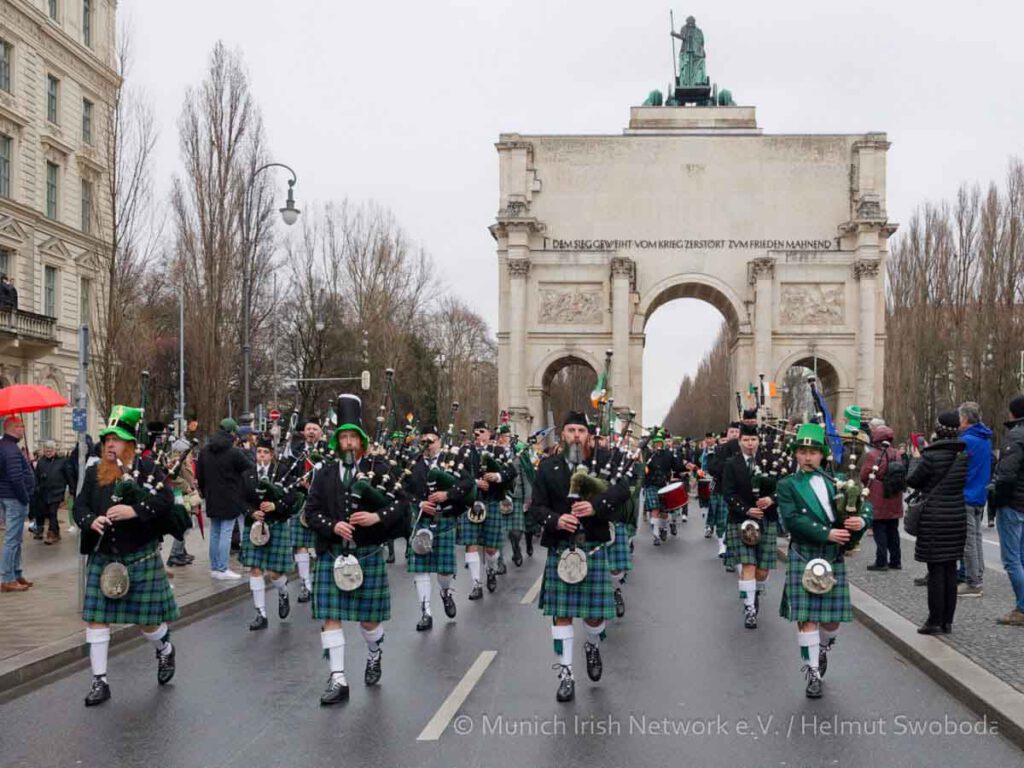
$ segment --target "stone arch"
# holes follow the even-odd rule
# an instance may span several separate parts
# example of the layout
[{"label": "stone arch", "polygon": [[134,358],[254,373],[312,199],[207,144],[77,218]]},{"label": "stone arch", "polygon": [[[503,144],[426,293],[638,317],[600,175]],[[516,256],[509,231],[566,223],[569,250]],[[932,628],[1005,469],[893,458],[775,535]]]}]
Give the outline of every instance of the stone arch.
[{"label": "stone arch", "polygon": [[[547,355],[537,367],[532,378],[530,393],[533,404],[530,411],[540,418],[540,423],[546,424],[549,409],[556,422],[562,415],[554,412],[551,406],[551,387],[554,377],[563,369],[570,366],[583,366],[592,370],[596,379],[603,367],[590,352],[580,349],[564,349]],[[574,407],[583,407],[578,402]]]},{"label": "stone arch", "polygon": [[835,418],[846,403],[847,395],[852,392],[852,385],[849,375],[837,358],[828,351],[810,350],[799,350],[786,356],[777,369],[774,380],[782,383],[788,370],[795,366],[802,366],[812,370],[816,359],[820,390]]},{"label": "stone arch", "polygon": [[649,319],[660,306],[672,300],[682,298],[694,298],[702,300],[714,306],[724,317],[730,329],[731,335],[735,337],[745,326],[749,326],[748,312],[736,292],[725,282],[713,276],[702,273],[684,273],[665,278],[644,292],[636,311],[633,332],[641,334]]}]

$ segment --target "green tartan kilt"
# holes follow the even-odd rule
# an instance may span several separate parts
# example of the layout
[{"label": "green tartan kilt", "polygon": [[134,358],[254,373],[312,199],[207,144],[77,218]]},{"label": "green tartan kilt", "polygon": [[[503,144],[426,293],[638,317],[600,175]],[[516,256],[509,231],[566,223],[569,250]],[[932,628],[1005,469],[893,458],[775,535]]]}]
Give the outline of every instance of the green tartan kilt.
[{"label": "green tartan kilt", "polygon": [[525,517],[525,507],[524,500],[512,498],[512,510],[511,514],[505,517],[506,529],[507,532],[516,531],[522,533],[526,531],[527,527]]},{"label": "green tartan kilt", "polygon": [[633,569],[632,557],[629,551],[629,534],[626,523],[615,522],[615,540],[610,546],[605,548],[607,555],[608,570],[613,572],[628,571]]},{"label": "green tartan kilt", "polygon": [[390,620],[390,593],[384,556],[379,545],[357,547],[353,553],[360,561],[364,578],[362,586],[350,592],[341,591],[335,584],[333,573],[334,558],[343,553],[341,547],[333,547],[322,556],[317,558],[313,578],[312,601],[312,615],[314,619],[323,620],[374,622]]},{"label": "green tartan kilt", "polygon": [[[800,556],[795,552],[795,547],[791,544],[788,557],[786,576],[779,613],[784,618],[800,622],[810,621],[824,623],[849,622],[853,621],[853,614],[849,587],[846,574],[845,562],[836,562],[836,547],[832,545],[800,545]],[[802,576],[806,561],[822,556],[831,562],[837,583],[830,592],[824,595],[814,595],[805,590],[802,584]]]},{"label": "green tartan kilt", "polygon": [[727,564],[736,565],[753,565],[762,570],[769,570],[775,568],[777,563],[777,529],[774,521],[765,520],[762,524],[762,535],[760,544],[755,547],[748,546],[742,542],[740,529],[741,523],[726,523]]},{"label": "green tartan kilt", "polygon": [[504,527],[498,501],[487,501],[487,514],[485,520],[478,524],[472,523],[468,520],[467,512],[463,512],[458,521],[457,536],[457,542],[458,546],[480,545],[486,548],[497,549],[501,548],[504,540]]},{"label": "green tartan kilt", "polygon": [[713,528],[715,532],[719,537],[727,535],[727,505],[723,496],[718,493],[712,493],[710,503],[707,521],[707,525]]},{"label": "green tartan kilt", "polygon": [[644,511],[650,511],[661,510],[660,498],[658,494],[659,488],[652,486],[644,486],[643,490],[644,506]]},{"label": "green tartan kilt", "polygon": [[316,533],[311,529],[302,526],[300,522],[300,515],[304,505],[304,501],[298,512],[289,519],[288,523],[291,530],[291,539],[293,549],[302,548],[315,549],[316,545]]},{"label": "green tartan kilt", "polygon": [[254,546],[249,539],[248,532],[242,537],[241,548],[239,559],[243,566],[282,574],[289,573],[294,567],[292,529],[290,520],[269,523],[270,539],[268,543],[261,547]]},{"label": "green tartan kilt", "polygon": [[[418,555],[413,550],[411,544],[407,546],[407,572],[412,573],[434,573],[446,575],[456,574],[456,566],[455,548],[456,540],[456,519],[447,518],[438,521],[438,527],[434,529],[433,547],[431,553],[427,555]],[[428,527],[427,523],[422,523],[417,526],[417,530]]]},{"label": "green tartan kilt", "polygon": [[559,618],[608,619],[615,618],[615,607],[605,548],[588,556],[588,576],[579,584],[567,584],[559,578],[557,571],[560,552],[553,549],[548,550],[539,602],[544,615]]},{"label": "green tartan kilt", "polygon": [[[125,624],[156,625],[179,618],[179,610],[174,598],[156,541],[129,555],[116,557],[95,553],[89,556],[87,568],[83,613],[83,621],[110,624]],[[109,599],[102,594],[100,587],[101,572],[106,564],[115,561],[123,562],[128,568],[130,583],[129,593],[119,599]]]}]

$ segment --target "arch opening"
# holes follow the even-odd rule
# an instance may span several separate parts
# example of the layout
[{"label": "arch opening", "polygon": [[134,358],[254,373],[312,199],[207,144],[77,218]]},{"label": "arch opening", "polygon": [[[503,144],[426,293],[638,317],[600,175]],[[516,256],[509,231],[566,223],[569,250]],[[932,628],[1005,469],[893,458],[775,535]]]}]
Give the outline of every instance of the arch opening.
[{"label": "arch opening", "polygon": [[822,357],[809,354],[790,363],[782,376],[780,391],[782,403],[783,416],[787,418],[793,417],[808,418],[815,415],[816,410],[808,383],[809,377],[815,377],[819,391],[822,395],[833,417],[838,418],[837,412],[839,404],[840,376],[834,365]]},{"label": "arch opening", "polygon": [[567,410],[576,410],[584,413],[592,420],[596,414],[591,404],[590,395],[597,383],[598,373],[586,359],[570,354],[566,354],[551,362],[545,370],[541,378],[543,421],[547,424],[557,425]]}]

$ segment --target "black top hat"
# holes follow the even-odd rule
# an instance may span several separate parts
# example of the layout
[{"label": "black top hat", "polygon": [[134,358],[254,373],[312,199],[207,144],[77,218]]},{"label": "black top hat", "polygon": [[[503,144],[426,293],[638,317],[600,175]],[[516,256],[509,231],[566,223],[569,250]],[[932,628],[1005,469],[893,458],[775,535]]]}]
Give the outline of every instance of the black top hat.
[{"label": "black top hat", "polygon": [[475,431],[480,429],[484,429],[491,432],[490,428],[485,420],[481,419],[482,420],[474,420],[472,429]]},{"label": "black top hat", "polygon": [[756,419],[758,415],[758,409],[756,408],[743,409],[742,417],[744,420],[751,419]]},{"label": "black top hat", "polygon": [[256,445],[257,448],[262,448],[267,449],[272,451],[274,447],[273,441],[270,437],[263,435],[258,437]]},{"label": "black top hat", "polygon": [[752,425],[744,423],[740,424],[740,436],[758,436],[758,429],[756,425]]},{"label": "black top hat", "polygon": [[332,450],[336,449],[338,432],[346,431],[356,431],[361,437],[365,448],[369,442],[369,437],[362,427],[361,414],[361,399],[353,394],[343,394],[338,397],[335,410],[337,415],[337,421],[338,425],[334,432],[329,446]]},{"label": "black top hat", "polygon": [[436,425],[430,424],[426,424],[421,426],[419,430],[420,435],[432,434],[435,435],[440,436],[441,433]]},{"label": "black top hat", "polygon": [[590,428],[586,416],[582,412],[571,410],[567,412],[567,413],[563,421],[562,427],[570,425],[579,425]]}]

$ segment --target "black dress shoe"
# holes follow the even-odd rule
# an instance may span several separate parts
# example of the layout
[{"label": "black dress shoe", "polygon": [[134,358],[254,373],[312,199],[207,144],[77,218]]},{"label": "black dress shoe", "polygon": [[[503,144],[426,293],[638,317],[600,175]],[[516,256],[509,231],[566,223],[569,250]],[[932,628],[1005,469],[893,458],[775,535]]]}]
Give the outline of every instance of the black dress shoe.
[{"label": "black dress shoe", "polygon": [[468,596],[468,600],[478,600],[482,598],[483,592],[481,585],[478,583],[474,583],[474,585]]},{"label": "black dress shoe", "polygon": [[158,651],[156,653],[158,664],[158,685],[166,685],[174,676],[176,669],[176,664],[175,662],[176,650],[173,644],[169,653],[163,654]]},{"label": "black dress shoe", "polygon": [[670,532],[672,536],[677,536],[678,531],[677,530],[677,525],[675,521],[674,520],[670,522]]},{"label": "black dress shoe", "polygon": [[296,602],[305,603],[311,601],[311,596],[310,592],[303,582]]},{"label": "black dress shoe", "polygon": [[341,678],[336,678],[333,674],[328,680],[327,686],[320,698],[320,706],[329,706],[347,701],[349,697],[349,688],[347,684],[341,682]]},{"label": "black dress shoe", "polygon": [[654,536],[653,539],[653,546],[657,547],[661,545],[661,540],[658,536]]},{"label": "black dress shoe", "polygon": [[111,695],[109,685],[103,677],[94,675],[90,690],[84,700],[85,707],[90,707],[98,705],[110,699]]},{"label": "black dress shoe", "polygon": [[866,567],[866,571],[871,571],[884,572],[889,570],[889,567],[887,565],[871,564]]},{"label": "black dress shoe", "polygon": [[186,553],[182,556],[187,563],[187,564],[191,564],[195,561],[195,556],[187,553]]},{"label": "black dress shoe", "polygon": [[758,625],[757,614],[755,609],[751,606],[745,607],[744,627],[748,629],[756,629]]},{"label": "black dress shoe", "polygon": [[939,625],[934,625],[925,623],[917,629],[917,633],[924,635],[934,635],[943,633],[943,628]]},{"label": "black dress shoe", "polygon": [[447,618],[454,619],[457,613],[457,609],[451,589],[446,589],[441,591],[441,598]]},{"label": "black dress shoe", "polygon": [[952,630],[952,624],[945,623],[941,625],[941,634],[950,634]]},{"label": "black dress shoe", "polygon": [[901,564],[896,563],[898,564],[889,564],[888,568],[891,570],[902,570],[902,568]]},{"label": "black dress shoe", "polygon": [[621,588],[616,587],[613,593],[616,617],[621,619],[625,613],[625,604],[621,589]]},{"label": "black dress shoe", "polygon": [[507,575],[507,567],[502,557],[500,555],[499,557],[496,570],[496,575]]},{"label": "black dress shoe", "polygon": [[259,612],[258,611],[253,620],[249,625],[249,630],[254,631],[266,629],[268,626],[268,620],[266,616]]},{"label": "black dress shoe", "polygon": [[915,586],[927,586],[928,581],[927,577],[917,577],[919,578],[914,578],[913,582]]},{"label": "black dress shoe", "polygon": [[666,541],[667,540],[668,532],[665,528],[661,528],[659,531],[659,537],[662,542]]},{"label": "black dress shoe", "polygon": [[289,594],[287,591],[287,587],[282,587],[278,592],[278,614],[280,619],[284,619],[287,618],[290,612],[290,601]]},{"label": "black dress shoe", "polygon": [[807,698],[821,698],[822,694],[822,683],[819,670],[807,667],[806,675],[807,681],[805,692]]},{"label": "black dress shoe", "polygon": [[560,680],[555,699],[559,702],[568,702],[574,700],[575,696],[575,685],[571,670],[569,667],[561,665],[555,665],[555,668],[560,668]]},{"label": "black dress shoe", "polygon": [[488,591],[493,593],[497,587],[497,577],[496,572],[492,569],[488,567],[486,575],[486,584]]},{"label": "black dress shoe", "polygon": [[375,685],[380,681],[382,673],[381,663],[382,651],[378,650],[375,654],[371,654],[367,659],[364,677],[364,681],[367,686],[371,686]]},{"label": "black dress shoe", "polygon": [[603,671],[603,666],[599,646],[589,642],[585,642],[584,647],[586,657],[588,677],[595,682],[600,681]]},{"label": "black dress shoe", "polygon": [[416,625],[416,631],[424,631],[432,629],[433,623],[432,616],[424,612],[421,616],[421,618]]},{"label": "black dress shoe", "polygon": [[172,556],[167,558],[166,565],[169,567],[183,567],[189,565],[188,561],[184,557]]}]

